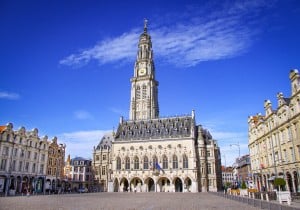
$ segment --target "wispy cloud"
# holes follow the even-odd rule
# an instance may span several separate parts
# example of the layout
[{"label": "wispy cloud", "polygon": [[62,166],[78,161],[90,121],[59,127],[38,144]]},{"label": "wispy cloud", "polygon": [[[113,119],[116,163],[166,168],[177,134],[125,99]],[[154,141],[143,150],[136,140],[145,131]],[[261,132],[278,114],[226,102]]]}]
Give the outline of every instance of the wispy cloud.
[{"label": "wispy cloud", "polygon": [[87,64],[90,60],[98,60],[99,64],[103,64],[107,63],[127,60],[131,60],[133,56],[134,57],[137,46],[137,42],[139,35],[137,31],[133,30],[131,32],[125,33],[119,37],[104,40],[97,44],[93,47],[82,51],[76,54],[72,54],[60,61],[60,64],[65,65],[79,65],[79,66]]},{"label": "wispy cloud", "polygon": [[[167,14],[165,23],[155,24],[148,29],[153,38],[153,44],[156,58],[177,66],[193,66],[203,61],[218,60],[238,56],[246,52],[253,42],[253,40],[258,31],[257,21],[254,19],[267,4],[262,0],[255,1],[237,1],[234,3],[225,3],[220,7],[216,8],[217,4],[204,7],[191,8],[180,14]],[[81,66],[87,64],[92,60],[96,60],[101,64],[129,61],[134,59],[137,49],[137,41],[142,29],[132,29],[132,30],[118,37],[102,40],[94,46],[70,55],[60,61],[60,65]]]},{"label": "wispy cloud", "polygon": [[108,109],[110,110],[110,111],[121,116],[125,116],[125,113],[127,113],[127,111],[122,110],[118,108],[112,107]]},{"label": "wispy cloud", "polygon": [[[214,122],[216,123],[214,125],[212,121],[210,122],[209,123],[209,127],[207,128],[211,133],[214,139],[216,139],[220,148],[221,154],[222,164],[227,166],[232,165],[239,156],[239,152],[241,156],[248,154],[249,154],[248,143],[248,135],[247,131],[235,131],[225,130],[219,129],[223,127],[218,125],[223,123]],[[219,122],[224,122],[221,118]]]},{"label": "wispy cloud", "polygon": [[0,99],[3,99],[16,100],[20,98],[19,94],[15,93],[11,93],[3,91],[0,91]]},{"label": "wispy cloud", "polygon": [[82,120],[93,119],[93,117],[88,111],[82,110],[78,110],[74,112],[74,117],[77,119]]},{"label": "wispy cloud", "polygon": [[66,155],[70,154],[72,158],[76,156],[80,156],[86,158],[92,158],[93,147],[98,145],[98,144],[105,133],[108,133],[113,131],[107,130],[91,130],[89,131],[78,131],[69,133],[65,133],[57,135],[60,142],[66,144]]}]

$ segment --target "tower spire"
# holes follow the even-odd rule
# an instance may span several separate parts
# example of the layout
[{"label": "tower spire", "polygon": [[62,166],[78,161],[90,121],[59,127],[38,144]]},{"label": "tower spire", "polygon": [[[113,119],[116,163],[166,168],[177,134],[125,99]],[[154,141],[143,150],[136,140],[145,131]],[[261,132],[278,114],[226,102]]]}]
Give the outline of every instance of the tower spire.
[{"label": "tower spire", "polygon": [[155,79],[155,68],[153,59],[153,55],[151,37],[147,32],[147,28],[148,20],[144,18],[144,29],[142,33],[139,38],[138,49],[136,61],[134,67],[134,75],[131,79],[132,86],[131,87],[130,115],[129,116],[130,120],[141,120],[159,118],[158,95],[158,83]]},{"label": "tower spire", "polygon": [[144,19],[144,32],[147,33],[147,27],[148,21],[145,17]]}]

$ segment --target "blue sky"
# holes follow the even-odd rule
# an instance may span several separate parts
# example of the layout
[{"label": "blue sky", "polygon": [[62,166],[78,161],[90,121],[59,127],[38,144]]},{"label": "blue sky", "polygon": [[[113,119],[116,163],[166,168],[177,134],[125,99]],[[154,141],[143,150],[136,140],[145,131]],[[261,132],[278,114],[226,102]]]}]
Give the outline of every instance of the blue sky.
[{"label": "blue sky", "polygon": [[300,68],[300,37],[300,2],[296,0],[276,1],[255,0],[251,1],[178,1],[101,1],[0,1],[0,69],[1,73],[0,94],[0,124],[14,123],[14,129],[24,126],[28,130],[38,127],[40,136],[47,135],[51,138],[56,135],[61,143],[67,143],[67,155],[91,158],[93,146],[98,144],[103,134],[117,127],[120,116],[129,117],[130,82],[137,50],[138,38],[143,29],[143,18],[149,19],[148,31],[152,37],[157,80],[159,81],[159,103],[161,116],[170,116],[188,114],[194,109],[196,114],[197,123],[208,129],[219,144],[222,154],[223,164],[231,165],[238,154],[238,147],[229,145],[239,143],[242,156],[248,153],[247,124],[248,116],[264,112],[263,105],[265,99],[270,99],[273,103],[273,109],[277,107],[276,94],[282,91],[286,97],[290,96],[289,70],[295,68]]}]

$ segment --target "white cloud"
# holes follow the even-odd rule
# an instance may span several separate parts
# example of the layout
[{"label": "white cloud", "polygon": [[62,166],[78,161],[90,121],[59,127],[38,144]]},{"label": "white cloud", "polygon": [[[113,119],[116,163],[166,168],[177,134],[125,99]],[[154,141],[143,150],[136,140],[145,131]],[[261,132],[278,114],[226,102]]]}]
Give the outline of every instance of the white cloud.
[{"label": "white cloud", "polygon": [[11,93],[3,91],[0,91],[0,100],[1,98],[3,99],[16,100],[20,98],[19,94],[15,93]]},{"label": "white cloud", "polygon": [[91,60],[97,60],[101,64],[120,61],[129,60],[133,58],[136,52],[137,46],[136,42],[137,42],[139,35],[135,30],[128,33],[125,33],[119,37],[104,40],[94,46],[94,47],[84,50],[77,54],[72,54],[60,61],[60,64],[67,65],[82,65],[86,64]]},{"label": "white cloud", "polygon": [[93,117],[88,111],[82,110],[78,110],[74,112],[74,114],[75,118],[80,120],[93,119]]},{"label": "white cloud", "polygon": [[[209,5],[210,8],[207,7],[195,8],[187,10],[181,14],[167,14],[166,17],[172,16],[174,18],[165,18],[169,21],[149,28],[150,33],[153,38],[154,53],[157,58],[177,66],[193,66],[203,61],[218,60],[241,55],[242,53],[246,52],[251,45],[258,30],[255,24],[255,16],[259,13],[260,9],[266,6],[264,1],[259,0],[254,2],[250,1],[245,3],[238,1],[233,4],[225,4],[219,8],[215,9],[215,5]],[[129,61],[134,59],[137,51],[137,43],[141,30],[134,29],[117,37],[100,41],[95,46],[70,55],[60,61],[61,65],[79,66],[87,64],[92,60],[97,60],[100,64]],[[214,11],[209,15],[209,11]]]},{"label": "white cloud", "polygon": [[88,131],[78,131],[69,133],[65,133],[57,135],[58,138],[61,143],[65,143],[66,145],[66,158],[68,154],[70,154],[72,159],[73,157],[80,156],[86,158],[92,158],[93,148],[95,145],[96,147],[105,133],[113,132],[110,130],[92,130]]}]

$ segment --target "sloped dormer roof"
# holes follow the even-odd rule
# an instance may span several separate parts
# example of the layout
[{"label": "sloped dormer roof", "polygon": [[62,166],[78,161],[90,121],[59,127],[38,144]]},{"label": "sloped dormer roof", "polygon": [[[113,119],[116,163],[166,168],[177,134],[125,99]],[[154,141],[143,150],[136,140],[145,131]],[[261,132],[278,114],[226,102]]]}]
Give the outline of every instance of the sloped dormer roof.
[{"label": "sloped dormer roof", "polygon": [[191,130],[194,125],[192,116],[184,116],[180,117],[162,118],[146,120],[130,121],[124,121],[120,123],[115,137],[115,141],[141,140],[157,139],[168,138],[178,138],[187,137],[191,136]]}]

